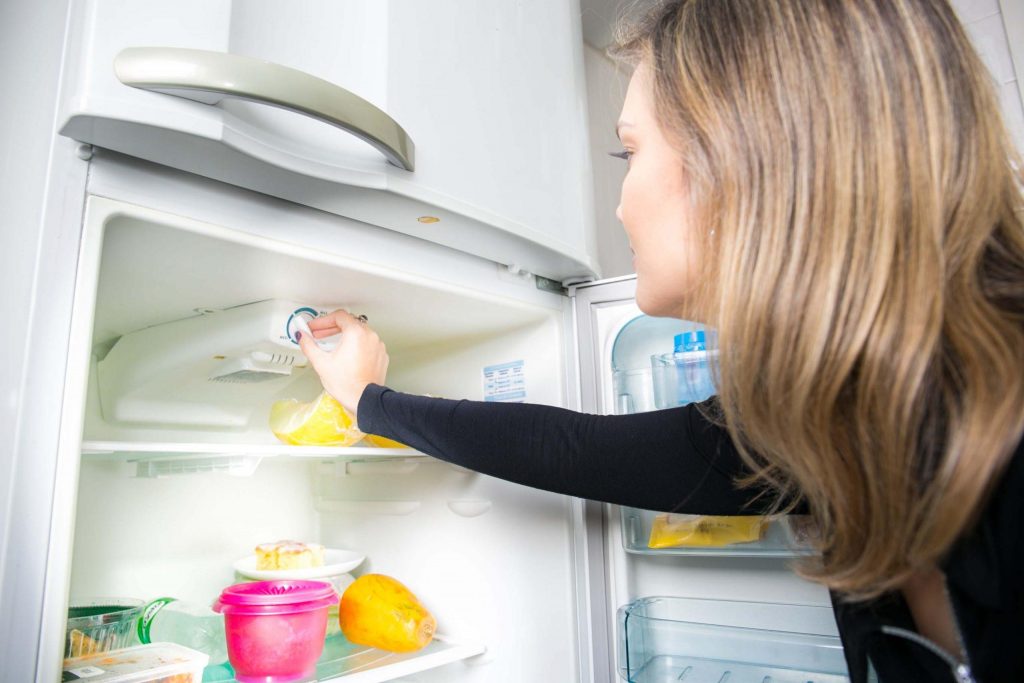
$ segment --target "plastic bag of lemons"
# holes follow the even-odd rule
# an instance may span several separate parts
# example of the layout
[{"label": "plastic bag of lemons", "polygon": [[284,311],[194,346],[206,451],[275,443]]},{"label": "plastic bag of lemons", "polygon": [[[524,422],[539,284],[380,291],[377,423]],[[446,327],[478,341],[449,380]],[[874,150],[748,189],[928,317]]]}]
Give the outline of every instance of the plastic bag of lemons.
[{"label": "plastic bag of lemons", "polygon": [[352,445],[365,438],[366,442],[380,448],[409,448],[399,442],[376,435],[366,434],[358,430],[352,417],[337,400],[330,396],[326,391],[322,391],[317,398],[309,402],[301,402],[295,399],[277,401],[272,405],[270,413],[270,427],[275,436],[283,442],[293,445],[346,446]]},{"label": "plastic bag of lemons", "polygon": [[756,541],[762,537],[767,522],[765,518],[760,516],[716,516],[662,513],[656,516],[653,522],[649,542],[649,548],[696,547],[714,547]]},{"label": "plastic bag of lemons", "polygon": [[301,402],[295,399],[276,401],[271,408],[269,421],[271,430],[277,438],[285,443],[295,445],[348,446],[359,441],[366,435],[357,429],[352,417],[339,402],[329,395],[326,391],[322,391],[317,398],[309,402]]}]

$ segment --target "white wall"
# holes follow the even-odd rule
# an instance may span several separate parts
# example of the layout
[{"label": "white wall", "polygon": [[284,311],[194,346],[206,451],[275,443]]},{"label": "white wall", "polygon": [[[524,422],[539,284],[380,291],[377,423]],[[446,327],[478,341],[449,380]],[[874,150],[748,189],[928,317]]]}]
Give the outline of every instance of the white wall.
[{"label": "white wall", "polygon": [[584,45],[590,132],[589,137],[593,170],[594,202],[596,217],[598,259],[604,278],[633,273],[631,255],[625,234],[615,214],[619,199],[621,183],[626,171],[626,162],[607,153],[621,150],[621,145],[615,134],[615,127],[621,108],[630,74],[627,67],[617,65],[600,50]]},{"label": "white wall", "polygon": [[[1004,16],[1000,6],[1000,0],[951,0],[981,57],[992,73],[999,95],[1004,117],[1019,150],[1024,151],[1024,112],[1018,75],[1015,71],[1008,35],[1023,35],[1024,28],[1020,26],[1022,12],[1018,11],[1014,17]],[[1006,7],[1017,7],[1021,0],[1004,0]],[[1024,51],[1020,58],[1024,59]]]},{"label": "white wall", "polygon": [[[589,133],[592,159],[599,264],[604,277],[612,277],[633,272],[627,239],[615,215],[622,179],[625,173],[625,162],[607,155],[621,147],[613,131],[629,79],[628,68],[614,64],[601,50],[586,44],[584,48],[590,127]],[[1018,76],[1015,70],[1008,36],[1024,36],[1024,11],[1001,12],[1000,0],[951,0],[983,60],[992,73],[1006,122],[1018,148],[1024,154],[1024,105]],[[583,0],[582,5],[584,19],[613,21],[618,12],[593,0]],[[1002,0],[1005,7],[1016,8],[1024,5],[1024,0]],[[603,38],[608,32],[597,31],[592,26],[591,33]],[[1019,63],[1024,63],[1024,43],[1017,58]]]}]

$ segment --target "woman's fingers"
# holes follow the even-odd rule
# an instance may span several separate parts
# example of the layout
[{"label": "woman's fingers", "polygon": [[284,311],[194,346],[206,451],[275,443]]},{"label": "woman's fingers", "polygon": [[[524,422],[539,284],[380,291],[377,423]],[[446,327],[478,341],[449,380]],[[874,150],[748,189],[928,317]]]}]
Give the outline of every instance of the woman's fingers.
[{"label": "woman's fingers", "polygon": [[334,335],[340,333],[345,329],[354,325],[359,325],[365,322],[365,317],[361,317],[354,316],[343,309],[338,309],[329,314],[312,319],[309,323],[310,330],[316,338],[321,338]]},{"label": "woman's fingers", "polygon": [[[355,417],[360,397],[368,384],[384,384],[389,359],[384,345],[375,331],[365,324],[365,318],[353,316],[346,311],[339,310],[310,322],[309,326],[311,334],[299,336],[299,345],[318,375],[325,390],[336,399]],[[335,348],[329,352],[319,348],[316,339],[341,332],[341,336]]]},{"label": "woman's fingers", "polygon": [[329,354],[318,346],[315,340],[305,335],[300,335],[298,341],[300,348],[310,362],[316,372],[320,374],[327,369],[327,363]]}]

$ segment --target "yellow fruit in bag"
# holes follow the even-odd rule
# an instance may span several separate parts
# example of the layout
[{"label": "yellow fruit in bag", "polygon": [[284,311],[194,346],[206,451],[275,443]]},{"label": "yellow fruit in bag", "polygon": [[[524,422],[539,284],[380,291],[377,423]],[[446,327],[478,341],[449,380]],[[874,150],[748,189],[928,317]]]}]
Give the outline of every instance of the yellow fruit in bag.
[{"label": "yellow fruit in bag", "polygon": [[436,619],[402,583],[388,576],[379,574],[367,574],[358,578],[344,591],[339,606],[339,621],[342,632],[350,642],[394,652],[409,652],[421,649],[431,642],[436,629]]},{"label": "yellow fruit in bag", "polygon": [[356,428],[354,420],[340,404],[324,390],[315,401],[305,402],[291,399],[274,402],[270,412],[270,427],[275,436],[285,443],[297,445],[346,446],[353,444],[363,438],[364,434]]},{"label": "yellow fruit in bag", "polygon": [[367,442],[378,448],[408,448],[410,447],[397,441],[380,436],[371,434],[367,434],[365,438]]},{"label": "yellow fruit in bag", "polygon": [[652,525],[649,548],[696,547],[714,547],[760,540],[767,522],[763,516],[714,516],[664,513],[656,516]]}]

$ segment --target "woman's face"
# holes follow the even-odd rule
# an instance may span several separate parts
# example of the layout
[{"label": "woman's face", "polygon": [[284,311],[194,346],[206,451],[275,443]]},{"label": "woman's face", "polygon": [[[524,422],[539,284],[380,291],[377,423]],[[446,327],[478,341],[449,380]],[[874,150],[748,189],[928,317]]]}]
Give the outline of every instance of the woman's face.
[{"label": "woman's face", "polygon": [[648,66],[642,61],[631,78],[618,124],[617,131],[628,159],[628,170],[622,185],[620,201],[616,214],[629,238],[637,280],[636,300],[640,309],[647,315],[696,319],[697,313],[693,308],[692,295],[698,283],[699,244],[689,205],[687,188],[680,155],[664,135],[656,119],[651,92],[651,74]]}]

